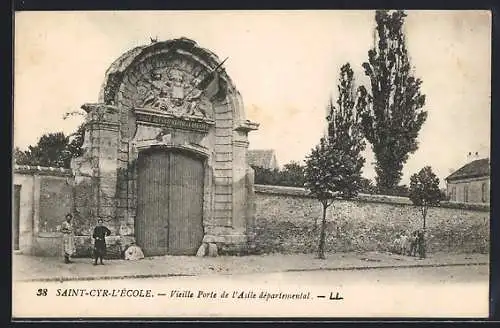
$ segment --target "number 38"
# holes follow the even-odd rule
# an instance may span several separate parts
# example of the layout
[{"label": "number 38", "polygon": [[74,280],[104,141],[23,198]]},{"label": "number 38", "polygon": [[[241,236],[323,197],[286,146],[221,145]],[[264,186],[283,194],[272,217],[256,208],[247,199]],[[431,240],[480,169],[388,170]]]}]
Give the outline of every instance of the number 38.
[{"label": "number 38", "polygon": [[38,289],[37,292],[36,296],[47,296],[47,289]]}]

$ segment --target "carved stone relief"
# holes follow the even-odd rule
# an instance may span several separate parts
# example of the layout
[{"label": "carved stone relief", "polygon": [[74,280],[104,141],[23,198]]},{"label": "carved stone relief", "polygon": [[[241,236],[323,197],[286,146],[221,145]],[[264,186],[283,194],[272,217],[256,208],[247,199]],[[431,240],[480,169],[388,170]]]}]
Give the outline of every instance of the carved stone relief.
[{"label": "carved stone relief", "polygon": [[204,118],[211,118],[213,110],[211,101],[198,86],[201,80],[201,77],[196,77],[187,71],[174,67],[165,67],[153,69],[144,75],[138,85],[137,89],[140,99],[136,107],[161,111],[178,116],[192,116]]}]

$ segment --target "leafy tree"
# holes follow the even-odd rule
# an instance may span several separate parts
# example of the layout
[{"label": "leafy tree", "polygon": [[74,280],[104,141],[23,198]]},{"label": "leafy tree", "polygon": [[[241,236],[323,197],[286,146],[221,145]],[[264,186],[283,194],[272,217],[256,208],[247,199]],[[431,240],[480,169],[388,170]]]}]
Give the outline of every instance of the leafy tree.
[{"label": "leafy tree", "polygon": [[330,101],[328,120],[328,136],[320,139],[320,143],[311,152],[307,157],[305,171],[305,185],[310,191],[313,196],[319,200],[323,207],[322,221],[318,251],[318,258],[325,259],[324,253],[326,232],[326,210],[337,199],[349,199],[355,197],[360,187],[361,171],[365,160],[360,155],[365,146],[359,126],[358,117],[355,111],[353,73],[348,63],[341,67],[339,83],[339,95],[336,107]]},{"label": "leafy tree", "polygon": [[413,204],[420,207],[423,218],[423,228],[426,229],[426,220],[427,212],[429,207],[439,205],[441,198],[441,192],[439,188],[439,178],[435,175],[430,166],[426,166],[417,173],[413,174],[410,179],[409,197]]},{"label": "leafy tree", "polygon": [[273,169],[268,169],[256,166],[252,166],[255,172],[255,184],[272,185],[282,186],[303,187],[304,185],[304,167],[298,163],[292,161],[291,163],[285,164],[283,170]]},{"label": "leafy tree", "polygon": [[378,193],[391,196],[408,197],[409,195],[409,190],[407,186],[405,185],[399,185],[395,186],[390,189],[380,189],[378,192]]},{"label": "leafy tree", "polygon": [[69,136],[70,137],[68,145],[68,149],[71,153],[73,158],[74,157],[78,157],[83,155],[83,148],[82,148],[84,140],[85,126],[84,124],[80,124],[78,128],[77,127],[77,131]]},{"label": "leafy tree", "polygon": [[376,159],[377,186],[383,191],[394,188],[401,180],[403,166],[409,158],[409,154],[414,153],[418,148],[417,136],[427,117],[427,113],[421,109],[425,104],[425,96],[420,93],[421,80],[413,76],[403,31],[403,26],[406,15],[403,11],[390,12],[386,10],[378,10],[375,16],[377,27],[378,42],[375,47],[368,52],[368,62],[363,63],[365,74],[370,78],[371,95],[361,86],[359,94],[361,99],[359,108],[364,135],[371,145]]},{"label": "leafy tree", "polygon": [[35,146],[28,146],[28,149],[25,153],[28,163],[20,163],[18,164],[62,167],[69,167],[69,162],[71,158],[71,154],[67,149],[69,139],[61,131],[56,133],[50,133],[43,135]]},{"label": "leafy tree", "polygon": [[291,163],[285,164],[281,173],[282,173],[283,185],[290,186],[299,187],[303,187],[305,182],[304,179],[304,166],[297,162],[293,161]]},{"label": "leafy tree", "polygon": [[22,151],[18,148],[15,149],[14,157],[16,164],[22,165],[45,166],[70,168],[71,158],[82,155],[83,151],[82,149],[83,141],[84,125],[82,124],[75,133],[70,136],[75,136],[72,139],[61,132],[51,133],[43,135],[35,146],[28,146],[28,150]]},{"label": "leafy tree", "polygon": [[13,158],[15,163],[17,164],[24,165],[21,163],[26,163],[28,162],[28,158],[26,152],[21,150],[19,147],[15,147],[14,151],[13,152]]},{"label": "leafy tree", "polygon": [[[441,198],[441,192],[439,188],[439,179],[433,172],[431,166],[426,166],[417,173],[411,176],[410,181],[409,197],[413,204],[419,207],[423,218],[423,239],[425,235],[426,223],[426,218],[429,207],[439,205]],[[423,257],[425,257],[425,243],[422,239],[422,245]]]},{"label": "leafy tree", "polygon": [[372,182],[372,180],[362,177],[360,180],[360,188],[359,192],[367,194],[376,194],[377,191],[376,188]]},{"label": "leafy tree", "polygon": [[[333,137],[337,139],[336,143],[343,146],[346,151],[357,151],[360,147],[363,151],[365,147],[363,136],[360,126],[359,106],[363,106],[364,99],[360,98],[357,102],[356,97],[354,81],[354,74],[348,62],[341,67],[340,72],[339,82],[337,87],[338,91],[338,96],[335,107],[330,98],[329,111],[329,115],[327,116],[328,126],[328,134],[329,138]],[[361,89],[359,92],[362,93]]]},{"label": "leafy tree", "polygon": [[254,169],[255,175],[255,184],[272,185],[280,185],[280,180],[279,171],[275,169],[268,169],[257,166],[255,166],[251,167]]}]

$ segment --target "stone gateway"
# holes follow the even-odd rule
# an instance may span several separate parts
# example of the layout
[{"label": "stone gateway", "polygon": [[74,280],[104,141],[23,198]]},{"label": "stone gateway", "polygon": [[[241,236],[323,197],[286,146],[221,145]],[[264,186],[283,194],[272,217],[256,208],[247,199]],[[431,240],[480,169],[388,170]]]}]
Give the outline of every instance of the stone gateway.
[{"label": "stone gateway", "polygon": [[107,71],[97,103],[85,104],[81,107],[87,112],[84,141],[84,154],[72,162],[74,177],[74,210],[80,238],[84,238],[98,218],[102,218],[112,232],[111,244],[118,245],[122,253],[130,245],[139,245],[145,256],[170,255],[208,255],[208,249],[215,249],[215,254],[240,254],[252,251],[254,231],[253,172],[247,163],[248,133],[258,128],[258,124],[248,121],[245,116],[242,98],[216,55],[200,47],[192,40],[181,38],[134,48],[117,59]]}]

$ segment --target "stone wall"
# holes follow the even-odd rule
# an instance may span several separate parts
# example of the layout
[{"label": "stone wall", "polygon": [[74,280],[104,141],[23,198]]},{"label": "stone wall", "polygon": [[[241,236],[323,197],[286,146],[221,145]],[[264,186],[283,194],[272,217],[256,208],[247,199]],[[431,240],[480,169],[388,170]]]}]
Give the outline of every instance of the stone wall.
[{"label": "stone wall", "polygon": [[64,220],[66,214],[72,213],[72,206],[73,204],[71,180],[63,177],[57,177],[45,176],[40,178],[40,198],[38,228],[38,234],[50,234],[57,232],[58,228]]},{"label": "stone wall", "polygon": [[[397,233],[413,230],[422,226],[422,218],[418,209],[412,206],[408,198],[370,195],[361,195],[354,201],[337,201],[327,211],[327,229],[326,250],[331,252],[370,251],[388,251]],[[256,216],[256,253],[280,252],[285,253],[311,253],[317,250],[322,211],[322,207],[318,201],[310,197],[304,189],[300,188],[255,185]],[[485,205],[444,203],[440,206],[429,209],[426,225],[428,233],[428,252],[446,251],[461,252],[489,252],[489,228],[490,220],[489,207]]]},{"label": "stone wall", "polygon": [[57,256],[61,254],[61,234],[57,231],[59,225],[64,221],[66,213],[72,213],[73,202],[71,174],[70,170],[54,168],[27,166],[14,166],[13,184],[21,186],[21,192],[19,218],[20,245],[19,249],[22,253],[43,256]]},{"label": "stone wall", "polygon": [[61,254],[62,244],[61,235],[58,230],[67,213],[72,213],[73,202],[72,193],[72,188],[70,178],[66,177],[44,176],[40,180],[40,186],[39,215],[35,218],[34,227],[35,241],[33,251],[34,255],[45,256],[57,256]]},{"label": "stone wall", "polygon": [[[89,213],[85,212],[92,197],[90,178],[81,178],[77,181],[73,181],[74,189],[71,188],[71,170],[34,167],[16,167],[14,174],[14,184],[21,186],[19,221],[20,251],[27,254],[50,256],[59,256],[61,247],[61,235],[56,232],[58,226],[64,219],[64,214],[74,211],[77,237],[77,256],[90,257],[92,242],[90,234],[93,226],[88,220]],[[255,229],[247,231],[247,235],[252,236],[251,247],[255,253],[311,253],[317,250],[319,227],[321,220],[321,205],[301,188],[256,185],[254,189],[246,191],[247,218],[251,218],[255,210]],[[348,251],[384,251],[388,250],[397,233],[413,230],[422,226],[422,218],[417,208],[413,207],[407,198],[372,195],[361,195],[354,201],[337,201],[327,212],[327,251],[343,252]],[[485,204],[470,204],[445,202],[439,207],[430,208],[427,219],[429,251],[478,252],[487,252],[489,248],[489,206]],[[123,252],[134,240],[124,234],[107,238],[110,258],[120,258]],[[76,189],[80,190],[72,202],[72,194]],[[252,173],[250,168],[246,175],[251,179]],[[254,227],[253,222],[247,222],[247,227]],[[250,206],[254,200],[256,206]],[[247,185],[253,184],[248,180]]]}]

